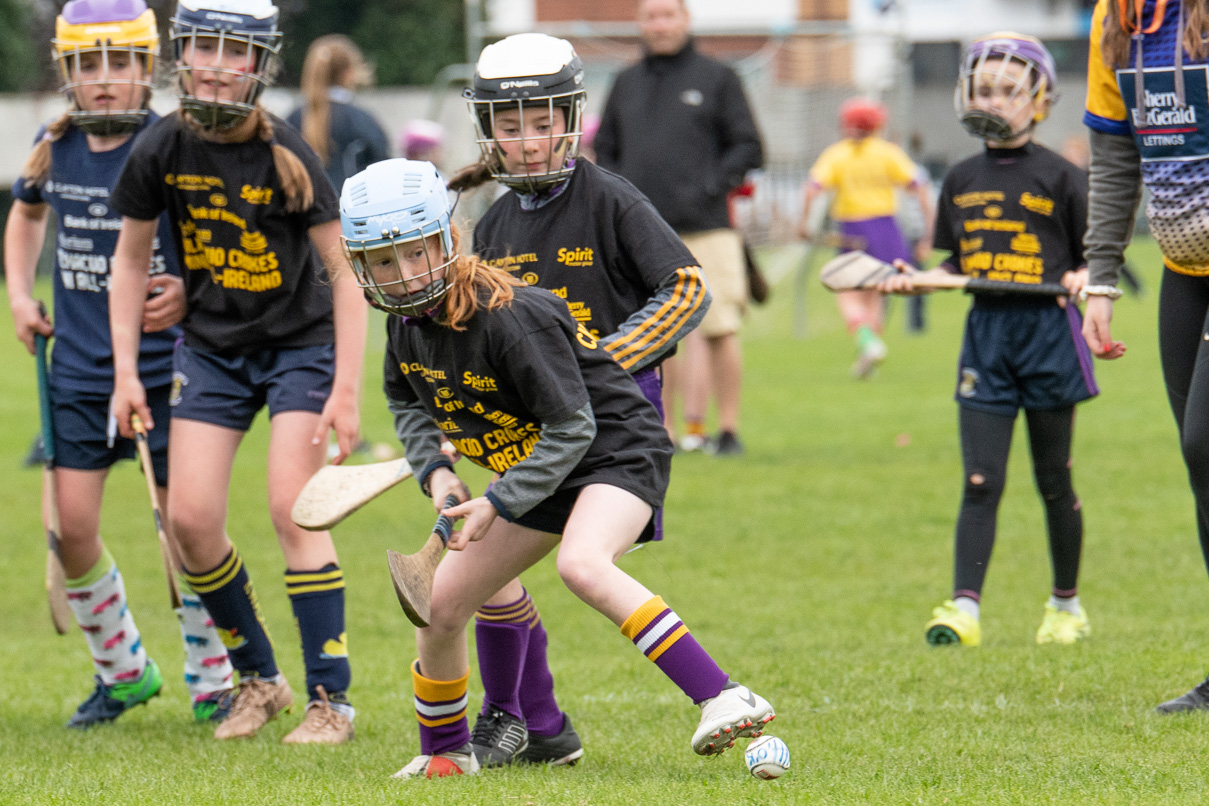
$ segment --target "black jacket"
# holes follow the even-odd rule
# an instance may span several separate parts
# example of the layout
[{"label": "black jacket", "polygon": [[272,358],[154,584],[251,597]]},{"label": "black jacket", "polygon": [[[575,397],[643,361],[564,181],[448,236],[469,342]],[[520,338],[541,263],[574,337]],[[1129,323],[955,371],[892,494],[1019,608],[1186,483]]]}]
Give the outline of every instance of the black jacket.
[{"label": "black jacket", "polygon": [[691,40],[681,52],[671,56],[648,55],[618,75],[608,98],[594,144],[599,164],[625,177],[640,189],[675,230],[682,233],[730,227],[725,194],[742,182],[747,171],[761,167],[763,156],[760,138],[738,76],[727,66],[698,52]]}]

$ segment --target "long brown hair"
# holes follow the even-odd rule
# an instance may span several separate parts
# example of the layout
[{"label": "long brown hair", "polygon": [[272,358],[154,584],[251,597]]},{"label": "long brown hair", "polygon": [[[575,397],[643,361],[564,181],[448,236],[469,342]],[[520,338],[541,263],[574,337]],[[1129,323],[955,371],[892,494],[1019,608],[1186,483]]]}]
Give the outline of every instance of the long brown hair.
[{"label": "long brown hair", "polygon": [[[1106,9],[1101,46],[1104,63],[1111,68],[1128,67],[1131,34],[1139,28],[1136,9],[1132,0],[1105,0]],[[1209,0],[1169,0],[1185,5],[1183,10],[1185,25],[1182,37],[1182,47],[1193,59],[1204,59],[1209,53],[1209,45],[1204,38],[1209,29]]]},{"label": "long brown hair", "polygon": [[255,136],[270,144],[275,168],[282,185],[285,196],[285,208],[287,212],[296,213],[306,211],[314,204],[314,190],[310,175],[299,157],[292,151],[277,141],[272,119],[258,104],[247,119],[229,130],[218,132],[207,130],[189,115],[178,111],[173,113],[181,116],[191,130],[203,139],[214,142],[245,142]]},{"label": "long brown hair", "polygon": [[371,73],[360,50],[350,38],[341,34],[329,34],[318,38],[312,42],[305,59],[300,82],[305,105],[302,117],[302,135],[326,167],[331,158],[330,122],[331,114],[329,91],[333,86],[368,85]]},{"label": "long brown hair", "polygon": [[459,251],[460,237],[457,227],[453,226],[451,230],[456,258],[447,271],[449,287],[445,301],[445,309],[442,323],[456,331],[466,331],[466,323],[479,310],[493,311],[508,305],[514,297],[514,288],[526,284],[507,270],[491,266],[476,255],[463,255]]},{"label": "long brown hair", "polygon": [[66,113],[48,125],[42,136],[29,154],[20,174],[21,179],[28,185],[36,185],[42,183],[49,175],[52,163],[52,143],[60,139],[71,126],[71,118],[70,113]]},{"label": "long brown hair", "polygon": [[456,192],[463,192],[471,190],[483,185],[493,180],[492,169],[487,163],[480,161],[464,167],[458,170],[447,184],[448,188]]}]

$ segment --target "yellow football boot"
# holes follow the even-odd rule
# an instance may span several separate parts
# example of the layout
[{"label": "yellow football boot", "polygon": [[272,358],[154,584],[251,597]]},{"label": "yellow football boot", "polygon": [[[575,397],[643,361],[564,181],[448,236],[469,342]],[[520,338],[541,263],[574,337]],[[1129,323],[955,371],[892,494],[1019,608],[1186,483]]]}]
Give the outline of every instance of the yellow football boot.
[{"label": "yellow football boot", "polygon": [[1090,633],[1090,625],[1084,609],[1080,605],[1077,614],[1059,610],[1052,605],[1046,604],[1044,619],[1036,634],[1036,643],[1041,644],[1073,644],[1088,637]]},{"label": "yellow football boot", "polygon": [[980,621],[958,608],[953,600],[946,600],[943,604],[933,610],[933,617],[926,625],[926,639],[930,645],[937,646],[956,644],[972,647],[980,646],[981,639]]}]

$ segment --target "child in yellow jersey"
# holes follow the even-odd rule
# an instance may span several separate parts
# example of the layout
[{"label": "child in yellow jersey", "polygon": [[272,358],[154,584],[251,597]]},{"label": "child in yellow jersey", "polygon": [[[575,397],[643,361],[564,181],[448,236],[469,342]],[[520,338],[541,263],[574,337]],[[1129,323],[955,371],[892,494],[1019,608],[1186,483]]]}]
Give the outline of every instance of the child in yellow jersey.
[{"label": "child in yellow jersey", "polygon": [[[840,225],[841,251],[862,250],[886,262],[908,258],[909,251],[894,219],[897,206],[895,190],[902,187],[916,194],[925,220],[925,237],[920,240],[923,250],[929,242],[933,216],[933,204],[925,185],[917,181],[918,169],[902,149],[876,135],[886,122],[886,108],[879,103],[854,97],[842,104],[840,116],[844,139],[825,149],[813,166],[806,184],[798,235],[809,242],[817,236],[810,228],[810,213],[815,202],[824,192],[834,192],[830,215]],[[883,326],[883,305],[881,293],[869,290],[839,292],[837,300],[849,332],[855,337],[859,355],[852,371],[857,378],[867,378],[888,353],[880,336]]]}]

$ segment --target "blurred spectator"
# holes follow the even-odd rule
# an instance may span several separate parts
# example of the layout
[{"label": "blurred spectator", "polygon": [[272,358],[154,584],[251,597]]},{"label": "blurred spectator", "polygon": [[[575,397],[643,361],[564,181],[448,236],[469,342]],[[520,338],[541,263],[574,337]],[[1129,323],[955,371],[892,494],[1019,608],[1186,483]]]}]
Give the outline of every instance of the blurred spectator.
[{"label": "blurred spectator", "polygon": [[[798,234],[804,241],[816,240],[817,234],[811,227],[811,210],[816,199],[828,192],[834,192],[830,216],[840,225],[840,251],[863,251],[885,263],[912,258],[894,217],[897,211],[896,188],[908,189],[915,195],[923,215],[925,236],[920,238],[919,257],[929,248],[934,209],[929,189],[920,183],[921,172],[902,149],[877,135],[886,123],[887,111],[882,103],[862,98],[850,98],[840,107],[840,123],[843,139],[824,150],[812,168],[806,185]],[[855,378],[866,379],[886,357],[887,349],[881,338],[884,315],[883,294],[873,290],[839,291],[836,299],[849,332],[855,338],[858,355],[852,369]]]},{"label": "blurred spectator", "polygon": [[443,151],[445,139],[445,131],[443,126],[435,121],[424,119],[412,119],[405,125],[399,139],[399,151],[406,159],[432,162],[440,171],[444,156]]},{"label": "blurred spectator", "polygon": [[[763,148],[740,79],[731,68],[698,52],[691,38],[689,12],[683,0],[639,0],[638,21],[646,52],[642,60],[619,73],[607,100],[594,145],[600,164],[632,181],[679,234],[704,271],[713,296],[712,306],[699,327],[684,340],[685,349],[679,368],[683,375],[686,434],[679,446],[686,451],[706,447],[704,421],[711,390],[718,406],[719,434],[707,444],[718,455],[738,455],[744,451],[738,436],[742,363],[739,334],[748,296],[742,240],[730,226],[726,194],[741,184],[747,172],[762,166]],[[668,431],[674,421],[675,361],[664,362]]]},{"label": "blurred spectator", "polygon": [[372,72],[355,43],[343,34],[321,36],[312,42],[305,59],[301,81],[303,104],[288,115],[287,122],[296,128],[319,157],[335,189],[339,192],[345,179],[372,164],[390,157],[388,141],[381,127],[371,114],[353,105],[354,89],[372,84]]}]

